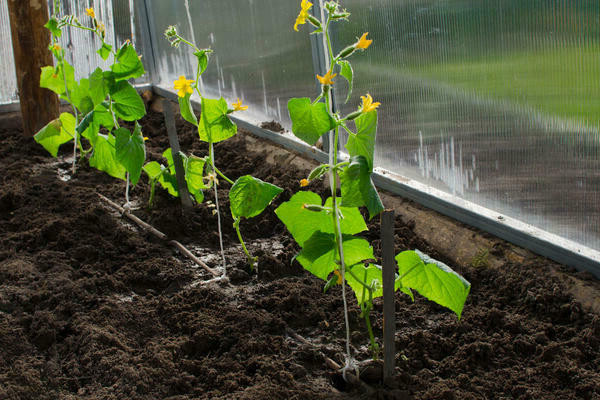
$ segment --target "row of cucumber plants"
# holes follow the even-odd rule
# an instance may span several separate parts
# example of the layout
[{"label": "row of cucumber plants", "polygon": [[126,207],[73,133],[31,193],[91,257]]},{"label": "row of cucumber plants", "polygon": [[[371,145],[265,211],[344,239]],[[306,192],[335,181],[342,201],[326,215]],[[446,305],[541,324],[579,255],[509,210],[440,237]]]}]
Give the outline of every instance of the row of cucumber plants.
[{"label": "row of cucumber plants", "polygon": [[[375,339],[369,316],[375,298],[382,296],[382,268],[374,262],[375,258],[371,245],[357,234],[368,229],[358,207],[366,207],[370,220],[385,209],[371,178],[374,166],[374,151],[377,127],[379,102],[374,102],[370,94],[361,95],[362,102],[354,112],[342,116],[332,109],[332,98],[337,76],[342,77],[348,82],[347,102],[351,97],[354,75],[350,59],[353,55],[365,51],[372,43],[366,33],[335,55],[331,44],[330,29],[333,23],[349,20],[350,14],[335,1],[324,2],[326,21],[321,21],[309,13],[312,5],[308,0],[302,0],[299,13],[294,25],[296,32],[300,25],[308,23],[314,27],[312,34],[324,35],[327,51],[329,70],[322,76],[315,76],[321,86],[321,93],[315,98],[293,98],[287,103],[294,136],[313,146],[326,132],[330,134],[329,162],[319,165],[301,182],[301,186],[308,186],[311,182],[327,177],[332,195],[324,200],[316,193],[304,190],[298,192],[276,209],[275,213],[285,225],[301,249],[295,258],[306,270],[325,281],[324,290],[341,284],[346,328],[347,361],[344,371],[354,366],[350,348],[349,324],[345,290],[346,284],[353,290],[370,337],[370,348],[375,359],[380,348]],[[422,257],[416,251],[403,251],[396,256],[398,270],[394,287],[413,298],[412,290],[435,302],[452,310],[460,318],[471,284],[444,264]],[[349,135],[344,147],[350,156],[348,160],[338,160],[338,149],[340,128]]]},{"label": "row of cucumber plants", "polygon": [[[70,15],[58,18],[59,3],[55,2],[55,13],[45,26],[51,31],[52,42],[49,48],[55,59],[55,65],[42,68],[40,85],[53,91],[71,106],[72,113],[66,112],[40,130],[33,138],[56,158],[60,146],[73,140],[73,173],[75,173],[78,150],[82,159],[87,158],[91,166],[103,171],[116,178],[126,180],[126,205],[129,205],[129,186],[137,184],[143,171],[148,175],[151,189],[148,205],[152,205],[157,182],[173,196],[179,196],[172,151],[169,147],[162,155],[167,161],[166,167],[155,161],[144,164],[146,159],[145,140],[138,122],[146,113],[144,102],[129,80],[143,76],[145,71],[140,57],[129,40],[117,50],[107,43],[104,24],[98,20],[93,8],[86,9],[86,16],[92,22],[88,25],[81,23],[77,17]],[[224,277],[226,268],[223,246],[217,187],[220,179],[232,185],[229,191],[230,210],[239,240],[252,270],[257,264],[257,259],[250,254],[241,234],[240,227],[241,220],[258,216],[283,189],[247,174],[234,181],[223,174],[217,167],[215,161],[214,143],[228,139],[237,133],[237,127],[229,118],[230,113],[247,109],[239,100],[229,108],[224,98],[212,99],[204,97],[198,87],[199,76],[206,70],[210,49],[199,49],[191,42],[179,36],[175,27],[170,27],[165,36],[176,48],[181,42],[191,46],[198,61],[196,80],[188,80],[183,77],[173,83],[178,93],[181,115],[198,129],[199,139],[209,144],[209,152],[203,157],[179,153],[184,165],[185,178],[188,189],[198,203],[204,201],[204,190],[214,190]],[[105,62],[111,57],[113,62],[108,70],[96,69],[86,78],[76,81],[74,67],[67,62],[64,49],[58,44],[64,27],[71,27],[88,31],[102,40],[98,53]],[[189,99],[195,91],[201,99],[202,111],[199,118],[195,115]],[[119,120],[135,123],[133,131],[121,126]]]},{"label": "row of cucumber plants", "polygon": [[[294,31],[307,22],[314,27],[312,34],[324,35],[327,50],[329,70],[322,76],[315,76],[321,85],[321,93],[315,98],[293,98],[287,103],[294,136],[312,146],[324,135],[329,133],[329,162],[320,165],[299,183],[304,188],[314,181],[328,177],[331,194],[325,201],[316,193],[306,190],[299,191],[274,211],[302,249],[295,258],[306,270],[325,281],[324,290],[341,284],[346,328],[346,370],[355,366],[351,355],[346,285],[353,290],[368,330],[373,358],[380,352],[369,320],[374,298],[382,296],[382,273],[369,242],[356,235],[368,229],[358,207],[366,207],[370,220],[383,211],[383,205],[372,180],[379,103],[366,93],[356,111],[342,116],[332,108],[333,89],[339,76],[348,82],[347,102],[351,98],[354,76],[350,57],[369,48],[372,42],[366,34],[334,55],[330,35],[331,23],[348,20],[350,14],[334,1],[324,2],[327,18],[322,22],[310,13],[312,3],[302,0]],[[60,145],[73,141],[73,172],[78,152],[89,157],[90,165],[127,182],[126,201],[130,181],[134,185],[139,181],[142,169],[148,175],[151,188],[150,205],[158,183],[173,196],[179,196],[171,148],[164,151],[167,166],[154,161],[145,164],[144,138],[138,120],[145,115],[144,103],[128,80],[142,76],[144,68],[133,46],[128,41],[115,51],[106,41],[104,25],[97,20],[93,9],[87,9],[92,26],[83,25],[74,15],[58,19],[54,14],[46,25],[52,34],[51,50],[57,65],[42,68],[41,85],[53,91],[72,106],[73,113],[63,113],[36,134],[35,139],[55,157]],[[204,201],[204,191],[213,189],[223,264],[223,275],[225,271],[218,192],[219,181],[229,183],[230,210],[238,237],[252,269],[258,261],[247,250],[239,228],[241,220],[259,215],[283,189],[249,175],[232,180],[217,167],[214,144],[232,138],[238,131],[229,114],[247,109],[239,100],[230,107],[223,98],[213,99],[204,96],[199,87],[200,77],[207,67],[211,49],[199,49],[193,42],[183,38],[172,25],[164,34],[174,47],[184,44],[192,49],[197,60],[196,77],[189,80],[182,76],[174,82],[182,117],[196,127],[200,140],[208,143],[208,153],[202,157],[181,153],[188,189],[198,203]],[[413,298],[412,290],[453,311],[460,318],[471,284],[444,264],[430,260],[414,251],[403,251],[396,256],[398,268],[394,287]],[[62,28],[67,26],[90,31],[102,40],[98,54],[105,60],[112,56],[113,62],[108,71],[97,69],[88,77],[76,82],[73,68],[65,58],[65,53],[58,43]],[[349,135],[345,146],[350,159],[338,160],[340,128]],[[201,115],[195,114],[189,100],[195,92],[201,101]],[[119,120],[135,122],[133,132],[119,125]],[[87,149],[81,139],[86,138]]]}]

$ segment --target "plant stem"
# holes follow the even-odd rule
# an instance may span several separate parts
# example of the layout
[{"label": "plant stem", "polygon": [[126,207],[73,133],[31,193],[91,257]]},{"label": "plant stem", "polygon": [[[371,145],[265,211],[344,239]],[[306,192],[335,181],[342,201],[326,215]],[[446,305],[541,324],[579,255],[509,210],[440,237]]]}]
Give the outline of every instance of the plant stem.
[{"label": "plant stem", "polygon": [[243,239],[239,228],[240,222],[240,218],[236,218],[234,219],[234,223],[233,225],[236,231],[239,240],[242,246],[243,250],[247,257],[248,261],[250,265],[250,269],[253,270],[256,266],[257,268],[256,262],[256,258],[252,257],[247,248]]},{"label": "plant stem", "polygon": [[226,181],[230,184],[233,185],[234,183],[234,181],[233,181],[226,176],[213,164],[212,163],[212,167],[214,171]]},{"label": "plant stem", "polygon": [[151,178],[150,183],[151,186],[149,199],[148,204],[148,208],[152,208],[155,195],[156,180]]},{"label": "plant stem", "polygon": [[[226,261],[224,252],[223,241],[222,229],[221,224],[221,216],[218,197],[218,191],[216,182],[213,182],[214,191],[215,195],[215,203],[217,214],[218,229],[220,248],[222,258],[223,272],[223,276],[226,277]],[[209,155],[210,165],[214,172],[216,172],[214,166],[214,148],[213,143],[209,134]]]}]

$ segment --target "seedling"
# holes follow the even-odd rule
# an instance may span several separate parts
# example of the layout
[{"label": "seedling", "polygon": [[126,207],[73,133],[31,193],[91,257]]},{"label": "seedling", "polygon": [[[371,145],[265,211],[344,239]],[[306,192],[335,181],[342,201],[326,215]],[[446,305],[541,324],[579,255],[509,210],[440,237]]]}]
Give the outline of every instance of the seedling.
[{"label": "seedling", "polygon": [[[89,24],[83,24],[75,15],[69,15],[59,18],[54,14],[45,26],[52,33],[52,42],[49,48],[56,61],[56,65],[43,67],[41,73],[40,86],[51,90],[72,106],[72,113],[62,113],[58,119],[52,121],[39,131],[33,138],[56,158],[60,146],[73,140],[73,156],[72,173],[76,172],[77,149],[82,156],[89,154],[89,164],[94,167],[120,179],[126,180],[126,204],[129,204],[129,182],[135,185],[139,180],[146,155],[144,141],[140,126],[137,121],[146,114],[144,103],[134,87],[127,80],[140,77],[146,72],[138,55],[131,43],[127,41],[116,51],[106,41],[105,25],[97,19],[93,8],[87,8],[85,17]],[[101,45],[97,52],[102,59],[106,60],[112,57],[113,62],[108,71],[97,68],[86,78],[76,81],[74,68],[67,62],[64,51],[58,43],[64,27],[70,27],[87,31],[100,39]],[[136,122],[133,132],[121,126],[118,120]],[[85,149],[82,138],[86,139],[90,147]],[[58,9],[58,2],[55,2],[55,13]]]},{"label": "seedling", "polygon": [[[229,191],[230,207],[234,227],[251,269],[257,268],[257,259],[249,253],[240,231],[240,224],[243,218],[251,218],[260,214],[283,189],[248,175],[242,176],[234,182],[216,167],[214,144],[228,139],[237,134],[237,127],[228,116],[232,113],[247,110],[239,99],[229,107],[224,98],[214,99],[204,97],[199,88],[200,77],[207,67],[211,49],[199,49],[195,44],[179,35],[175,26],[171,26],[164,32],[173,47],[177,47],[181,44],[191,47],[197,60],[196,78],[190,80],[183,76],[174,82],[174,88],[177,92],[179,106],[182,117],[197,128],[200,140],[208,143],[208,155],[203,158],[183,155],[188,188],[198,201],[202,201],[201,190],[213,189],[215,210],[217,220],[224,274],[226,276],[226,265],[223,246],[221,223],[221,212],[218,199],[218,186],[220,180],[232,185]],[[153,165],[144,167],[153,181],[158,181],[172,193],[175,193],[176,182],[171,158],[167,157],[170,166],[164,167]],[[201,102],[201,115],[197,119],[189,99],[196,92]]]},{"label": "seedling", "polygon": [[[308,13],[313,5],[306,0],[302,0],[300,12],[294,25],[294,29],[308,22],[315,28],[312,33],[324,35],[327,46],[329,69],[323,76],[315,76],[321,85],[321,92],[317,98],[293,98],[287,103],[293,134],[311,146],[323,135],[330,131],[329,162],[318,166],[299,185],[306,188],[311,182],[328,176],[332,195],[323,202],[319,195],[310,191],[300,191],[276,209],[276,213],[302,249],[295,258],[305,269],[326,282],[325,289],[341,284],[346,330],[346,365],[343,372],[355,367],[350,350],[350,337],[345,289],[347,284],[353,290],[368,330],[373,357],[377,358],[379,349],[375,340],[369,316],[375,298],[382,296],[382,269],[375,262],[372,248],[366,240],[355,235],[368,229],[358,207],[366,207],[371,220],[384,209],[380,198],[371,178],[374,166],[374,154],[379,102],[374,102],[370,94],[361,95],[362,102],[357,110],[343,117],[332,109],[332,92],[338,74],[348,82],[347,102],[351,97],[354,74],[349,58],[353,55],[368,49],[372,42],[365,33],[354,43],[346,47],[337,56],[333,53],[329,31],[331,23],[348,20],[350,14],[334,1],[324,2],[327,17],[324,23]],[[434,261],[425,263],[416,251],[405,251],[395,256],[398,266],[395,287],[413,298],[412,288],[422,295],[452,310],[460,318],[465,301],[470,289],[470,284],[447,266]],[[349,136],[345,146],[350,158],[342,161],[338,160],[339,128],[346,130]]]}]

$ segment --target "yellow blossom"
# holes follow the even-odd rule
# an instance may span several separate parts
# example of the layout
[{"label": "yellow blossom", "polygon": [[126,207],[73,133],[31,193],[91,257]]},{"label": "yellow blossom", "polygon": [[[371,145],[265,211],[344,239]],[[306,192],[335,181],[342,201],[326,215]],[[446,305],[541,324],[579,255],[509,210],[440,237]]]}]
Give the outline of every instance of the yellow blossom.
[{"label": "yellow blossom", "polygon": [[301,10],[295,22],[294,26],[294,30],[298,32],[298,26],[306,23],[306,21],[309,15],[308,10],[312,7],[312,3],[311,3],[307,0],[302,0],[301,5]]},{"label": "yellow blossom", "polygon": [[248,109],[248,106],[246,106],[242,105],[242,99],[241,101],[238,97],[237,102],[232,103],[233,111],[243,111]]},{"label": "yellow blossom", "polygon": [[322,85],[332,85],[334,84],[333,79],[337,74],[338,73],[331,74],[332,71],[330,70],[322,77],[319,75],[317,75],[317,78]]},{"label": "yellow blossom", "polygon": [[342,284],[342,276],[339,270],[334,270],[334,274],[338,277],[337,282],[337,284]]},{"label": "yellow blossom", "polygon": [[381,102],[377,102],[373,103],[373,100],[370,94],[366,94],[366,96],[361,96],[362,102],[361,111],[364,113],[372,111],[376,109],[380,106]]},{"label": "yellow blossom", "polygon": [[94,18],[96,18],[94,9],[92,8],[86,8],[86,13],[89,17]]},{"label": "yellow blossom", "polygon": [[300,182],[300,186],[303,187],[305,187],[309,185],[309,181],[306,179],[302,179]]},{"label": "yellow blossom", "polygon": [[355,48],[358,49],[362,49],[362,50],[366,49],[371,45],[372,41],[373,40],[366,39],[366,37],[368,34],[368,32],[367,32],[365,33],[364,33],[355,45]]},{"label": "yellow blossom", "polygon": [[52,50],[56,52],[60,52],[62,48],[61,47],[59,44],[55,43],[54,43],[52,47]]},{"label": "yellow blossom", "polygon": [[184,76],[180,76],[178,80],[174,81],[174,89],[179,92],[178,93],[179,98],[180,97],[185,97],[187,93],[188,94],[192,94],[194,89],[189,85],[195,81],[193,80],[187,80]]},{"label": "yellow blossom", "polygon": [[143,137],[144,142],[145,141],[149,140],[149,137]]}]

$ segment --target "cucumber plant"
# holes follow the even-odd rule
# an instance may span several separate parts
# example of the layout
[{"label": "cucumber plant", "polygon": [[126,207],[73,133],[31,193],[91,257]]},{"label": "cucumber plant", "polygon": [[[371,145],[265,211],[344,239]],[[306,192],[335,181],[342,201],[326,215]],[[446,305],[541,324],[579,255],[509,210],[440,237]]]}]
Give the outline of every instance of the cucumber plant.
[{"label": "cucumber plant", "polygon": [[[366,207],[370,220],[385,209],[371,178],[374,166],[374,154],[379,102],[374,102],[370,94],[365,94],[357,110],[343,117],[332,109],[332,92],[338,75],[348,82],[347,102],[351,97],[354,74],[349,58],[367,49],[372,43],[365,33],[353,43],[334,55],[329,31],[332,23],[348,20],[350,14],[334,1],[324,2],[327,19],[323,22],[308,13],[313,5],[306,0],[302,0],[300,12],[294,24],[294,29],[308,22],[314,27],[312,34],[324,35],[330,69],[322,76],[315,76],[321,85],[321,93],[313,100],[309,98],[291,98],[287,105],[294,135],[309,145],[315,145],[320,137],[329,132],[329,162],[318,166],[299,184],[304,188],[312,182],[328,176],[331,195],[324,201],[317,193],[301,190],[276,209],[276,213],[301,248],[295,259],[307,270],[325,282],[324,290],[341,284],[346,328],[346,363],[344,373],[355,365],[350,350],[350,337],[346,293],[346,284],[354,293],[369,333],[371,350],[374,358],[378,356],[379,349],[375,340],[369,316],[375,298],[382,296],[382,269],[375,262],[373,250],[368,241],[355,235],[368,229],[358,207]],[[452,310],[460,318],[471,284],[447,266],[428,259],[422,255],[426,262],[414,251],[403,251],[396,256],[398,270],[395,281],[395,289],[403,292],[413,298],[412,290]],[[349,155],[349,160],[338,160],[339,129],[347,131],[348,137],[345,148]]]},{"label": "cucumber plant", "polygon": [[[184,161],[185,173],[188,188],[198,202],[203,200],[202,191],[212,189],[214,193],[214,203],[219,235],[224,277],[226,273],[226,263],[224,254],[221,223],[221,213],[218,197],[218,186],[221,180],[231,185],[229,192],[230,209],[236,233],[251,269],[257,268],[257,258],[252,256],[248,250],[241,234],[240,225],[242,219],[252,218],[260,214],[283,189],[249,175],[244,175],[234,181],[228,177],[217,167],[214,144],[228,139],[237,134],[237,127],[228,116],[233,112],[245,111],[248,107],[243,105],[240,99],[229,106],[224,98],[212,99],[204,96],[201,92],[199,84],[202,73],[206,70],[211,50],[198,48],[194,43],[179,35],[175,26],[169,26],[164,34],[174,48],[184,44],[192,49],[197,60],[196,79],[187,79],[182,75],[174,83],[174,88],[177,93],[179,106],[182,117],[197,128],[199,139],[208,144],[208,154],[203,157],[181,155]],[[166,167],[154,162],[148,164],[143,168],[149,175],[152,182],[158,182],[173,195],[178,195],[172,157],[169,150],[164,154],[168,162]],[[201,104],[201,115],[197,117],[192,107],[190,99],[193,94],[197,94]]]},{"label": "cucumber plant", "polygon": [[[50,122],[34,135],[34,139],[56,158],[60,146],[73,141],[73,150],[72,173],[76,172],[77,150],[81,156],[89,156],[89,165],[107,173],[112,176],[126,181],[126,204],[129,204],[129,189],[130,181],[134,185],[139,181],[146,154],[143,134],[138,122],[146,113],[145,104],[129,80],[143,76],[145,71],[139,56],[131,43],[127,41],[116,50],[106,42],[106,32],[104,24],[96,18],[94,8],[87,8],[85,18],[91,22],[85,25],[75,15],[68,15],[61,18],[57,17],[58,2],[55,2],[55,11],[45,26],[51,32],[52,40],[49,49],[55,58],[55,65],[43,67],[41,73],[40,86],[51,90],[71,106],[72,112],[64,112],[56,119]],[[75,68],[67,61],[65,51],[59,44],[59,39],[65,26],[87,31],[101,42],[97,53],[105,61],[111,58],[113,62],[107,70],[97,68],[86,78],[75,80]],[[121,125],[120,121],[135,122],[133,131]]]}]

